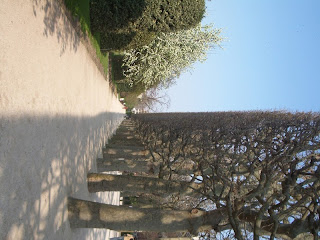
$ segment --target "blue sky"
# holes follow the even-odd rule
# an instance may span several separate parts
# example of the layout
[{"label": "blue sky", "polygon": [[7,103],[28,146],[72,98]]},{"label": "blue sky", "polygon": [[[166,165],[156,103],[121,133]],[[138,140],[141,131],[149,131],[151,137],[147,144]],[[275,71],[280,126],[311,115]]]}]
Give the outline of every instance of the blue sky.
[{"label": "blue sky", "polygon": [[171,99],[171,107],[166,111],[175,112],[222,111],[237,110],[278,110],[301,111],[320,111],[320,0],[213,0],[207,2],[207,15],[202,24],[214,23],[216,27],[223,29],[222,35],[228,39],[222,45],[224,49],[215,49],[210,51],[207,61],[203,63],[196,63],[192,72],[181,75],[176,84],[167,91]]}]

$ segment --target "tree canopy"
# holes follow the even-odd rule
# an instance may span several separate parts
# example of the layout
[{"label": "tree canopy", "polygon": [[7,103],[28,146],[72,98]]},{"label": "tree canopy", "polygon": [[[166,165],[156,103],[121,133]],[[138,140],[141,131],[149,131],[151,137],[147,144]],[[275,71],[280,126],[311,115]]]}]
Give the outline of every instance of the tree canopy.
[{"label": "tree canopy", "polygon": [[99,33],[100,45],[104,48],[111,50],[121,50],[132,49],[149,44],[154,38],[154,33],[165,32],[170,32],[188,29],[195,27],[202,20],[205,10],[205,0],[171,0],[173,1],[162,0],[90,0],[90,19],[92,31]]},{"label": "tree canopy", "polygon": [[166,32],[192,28],[198,24],[202,19],[205,11],[205,0],[123,0],[90,0],[90,14],[92,27],[97,31],[104,32],[121,29],[122,31],[131,32],[136,32],[140,31],[145,32]]},{"label": "tree canopy", "polygon": [[245,239],[247,233],[252,234],[255,240],[262,236],[268,236],[272,239],[279,238],[288,239],[299,237],[306,239],[312,234],[314,239],[318,239],[320,223],[319,217],[320,211],[320,115],[309,113],[263,112],[222,112],[212,113],[139,114],[134,116],[142,140],[150,151],[155,161],[160,161],[162,165],[159,178],[173,179],[175,175],[181,176],[189,174],[191,182],[198,182],[202,187],[194,189],[198,194],[200,201],[204,202],[208,213],[210,208],[216,216],[214,224],[208,227],[220,232],[231,229],[236,239]]},{"label": "tree canopy", "polygon": [[158,87],[152,87],[143,93],[139,101],[135,107],[138,109],[140,109],[145,112],[159,112],[159,111],[167,109],[170,105],[170,97],[165,92],[161,91],[162,89]]}]

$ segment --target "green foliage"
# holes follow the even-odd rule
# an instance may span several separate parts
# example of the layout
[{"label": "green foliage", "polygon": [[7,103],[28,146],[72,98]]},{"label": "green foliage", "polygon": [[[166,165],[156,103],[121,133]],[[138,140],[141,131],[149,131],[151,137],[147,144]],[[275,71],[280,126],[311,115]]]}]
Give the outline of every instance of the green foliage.
[{"label": "green foliage", "polygon": [[78,17],[79,20],[81,24],[82,31],[85,33],[89,31],[90,31],[90,20],[89,1],[91,0],[83,0],[79,1],[75,0],[65,0],[65,4],[68,9],[70,10],[73,15],[74,16]]},{"label": "green foliage", "polygon": [[91,26],[94,31],[106,32],[112,30],[121,29],[128,26],[132,22],[133,22],[142,15],[142,13],[145,8],[145,0],[90,0],[90,10]]},{"label": "green foliage", "polygon": [[124,33],[110,32],[106,32],[108,33],[103,33],[101,39],[102,48],[104,49],[111,50],[120,50],[124,49],[129,45],[133,38],[134,38],[135,34],[134,32],[127,33],[123,32]]},{"label": "green foliage", "polygon": [[108,73],[109,63],[109,54],[107,53],[102,53],[100,50],[100,36],[99,32],[96,32],[93,36],[90,26],[91,26],[90,22],[90,18],[89,1],[91,0],[65,0],[65,4],[66,6],[72,14],[72,15],[77,17],[78,18],[81,25],[81,28],[84,34],[86,34],[89,38],[93,46],[95,47],[97,56],[98,56],[106,74]]},{"label": "green foliage", "polygon": [[175,31],[183,29],[188,29],[197,25],[203,17],[205,10],[205,0],[107,0],[90,0],[90,13],[92,28],[96,31],[105,32],[122,29],[124,31],[128,33],[133,32],[147,32],[145,31],[162,32]]},{"label": "green foliage", "polygon": [[142,82],[132,86],[126,83],[120,83],[118,84],[117,85],[117,91],[124,97],[128,108],[131,109],[137,105],[138,101],[138,96],[145,91],[145,87]]},{"label": "green foliage", "polygon": [[101,33],[101,47],[110,50],[125,50],[137,48],[147,45],[155,38],[154,32],[166,32],[175,31],[183,29],[188,29],[197,25],[203,17],[205,9],[205,4],[204,0],[184,0],[182,1],[156,0],[90,0],[90,11],[91,27],[93,31]]},{"label": "green foliage", "polygon": [[133,91],[130,92],[128,92],[125,98],[126,103],[126,107],[127,105],[128,109],[130,109],[134,108],[138,103],[139,99],[137,98],[141,93]]},{"label": "green foliage", "polygon": [[147,45],[151,43],[155,37],[155,33],[151,32],[125,32],[117,31],[119,32],[114,31],[110,31],[105,33],[101,35],[101,48],[111,50],[125,50],[137,48]]},{"label": "green foliage", "polygon": [[123,76],[123,71],[122,64],[124,55],[120,53],[112,52],[111,51],[109,56],[111,61],[112,77],[113,80],[116,84],[124,80],[125,78],[124,74]]},{"label": "green foliage", "polygon": [[145,91],[145,87],[143,83],[141,82],[133,86],[125,80],[125,76],[123,74],[123,69],[122,65],[124,54],[121,52],[110,52],[111,66],[112,77],[113,81],[117,87],[117,92],[121,94],[120,95],[121,97],[125,97],[125,101],[129,109],[132,109],[138,102],[138,101],[137,97],[142,93]]},{"label": "green foliage", "polygon": [[156,1],[152,0],[149,0],[148,3],[149,8],[147,12],[143,12],[146,14],[143,22],[142,26],[148,26],[148,31],[162,32],[166,32],[182,30],[189,29],[199,24],[202,19],[205,12],[205,0],[160,0]]},{"label": "green foliage", "polygon": [[127,81],[134,85],[141,81],[147,89],[148,88],[159,85],[166,87],[170,86],[178,75],[187,70],[197,61],[202,61],[206,59],[206,54],[209,49],[219,44],[222,39],[220,36],[221,29],[214,29],[210,26],[201,27],[200,25],[192,29],[175,32],[165,33],[159,33],[152,43],[143,47],[126,51],[123,64]]}]

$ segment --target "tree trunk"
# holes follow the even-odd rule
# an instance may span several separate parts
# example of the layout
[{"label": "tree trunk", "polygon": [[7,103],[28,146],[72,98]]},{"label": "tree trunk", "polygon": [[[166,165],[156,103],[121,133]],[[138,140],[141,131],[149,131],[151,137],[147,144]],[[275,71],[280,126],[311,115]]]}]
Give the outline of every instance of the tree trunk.
[{"label": "tree trunk", "polygon": [[125,126],[123,125],[128,126],[126,125],[130,126],[134,126],[134,122],[132,120],[126,119],[122,121],[121,126]]},{"label": "tree trunk", "polygon": [[121,129],[117,129],[117,131],[115,135],[113,136],[125,136],[123,137],[133,136],[138,137],[139,135],[133,130]]},{"label": "tree trunk", "polygon": [[111,142],[114,140],[134,140],[140,142],[140,139],[136,136],[138,135],[133,134],[127,135],[121,134],[117,134],[113,136],[112,136],[110,140],[111,140]]},{"label": "tree trunk", "polygon": [[134,131],[132,130],[123,130],[121,131],[117,130],[116,134],[113,136],[122,136],[126,137],[133,136],[137,138],[138,138],[139,135]]},{"label": "tree trunk", "polygon": [[149,157],[148,150],[144,150],[144,148],[135,146],[111,146],[109,145],[108,147],[103,149],[103,157],[106,158],[122,158],[131,159],[139,157],[140,159],[143,158],[147,158]]},{"label": "tree trunk", "polygon": [[174,181],[170,181],[162,179],[156,178],[136,176],[122,175],[113,175],[97,173],[90,173],[87,178],[88,184],[88,188],[89,192],[110,191],[124,191],[136,193],[146,193],[157,194],[161,196],[176,193],[184,195],[192,195],[196,194],[192,189],[200,189],[202,186],[202,184],[184,182]]},{"label": "tree trunk", "polygon": [[192,240],[192,238],[188,237],[177,237],[173,238],[161,238],[158,240]]},{"label": "tree trunk", "polygon": [[135,127],[131,126],[123,126],[119,125],[121,126],[116,130],[116,134],[130,132],[132,134],[136,133],[135,129],[136,131]]},{"label": "tree trunk", "polygon": [[112,171],[119,171],[140,172],[145,172],[147,173],[154,169],[153,168],[152,164],[147,161],[124,160],[113,159],[99,158],[98,158],[97,161],[97,171],[99,172]]},{"label": "tree trunk", "polygon": [[73,228],[105,228],[117,231],[144,231],[167,232],[173,232],[188,231],[191,233],[195,234],[200,231],[209,230],[216,225],[224,218],[222,212],[217,210],[207,212],[194,209],[191,212],[187,211],[179,211],[155,209],[150,209],[132,208],[125,206],[118,206],[110,205],[70,198],[68,200],[68,210],[70,225]]},{"label": "tree trunk", "polygon": [[138,139],[134,138],[130,138],[114,137],[116,138],[111,138],[110,142],[108,143],[111,144],[117,145],[130,146],[140,146],[142,147],[143,145]]},{"label": "tree trunk", "polygon": [[159,209],[159,201],[155,206],[155,204],[151,198],[146,198],[138,196],[125,196],[127,197],[123,197],[122,204],[123,205],[132,206],[138,208],[154,208],[158,207]]}]

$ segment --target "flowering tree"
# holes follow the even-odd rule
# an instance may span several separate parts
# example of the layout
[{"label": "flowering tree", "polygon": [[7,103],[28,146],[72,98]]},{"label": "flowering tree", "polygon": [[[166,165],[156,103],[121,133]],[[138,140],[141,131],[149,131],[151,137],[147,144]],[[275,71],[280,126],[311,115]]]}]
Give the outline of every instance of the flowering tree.
[{"label": "flowering tree", "polygon": [[155,39],[150,44],[137,49],[127,50],[125,54],[123,66],[125,70],[124,74],[129,82],[132,84],[142,81],[147,88],[159,85],[163,87],[167,87],[174,82],[174,79],[187,70],[197,61],[205,61],[207,51],[217,45],[222,41],[222,37],[220,36],[221,30],[208,25],[204,27],[198,25],[197,27],[187,30],[182,30],[177,32],[159,33]]}]

